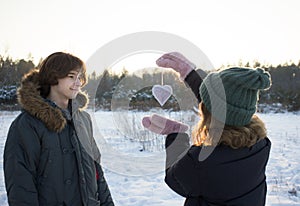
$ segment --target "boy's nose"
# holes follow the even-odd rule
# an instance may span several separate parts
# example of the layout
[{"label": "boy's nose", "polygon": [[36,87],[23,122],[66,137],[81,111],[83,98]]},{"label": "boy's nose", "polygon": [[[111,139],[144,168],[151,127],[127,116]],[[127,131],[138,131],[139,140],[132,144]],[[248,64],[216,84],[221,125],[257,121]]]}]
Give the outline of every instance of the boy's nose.
[{"label": "boy's nose", "polygon": [[81,86],[82,85],[81,81],[79,77],[78,76],[75,80],[75,85],[77,86]]}]

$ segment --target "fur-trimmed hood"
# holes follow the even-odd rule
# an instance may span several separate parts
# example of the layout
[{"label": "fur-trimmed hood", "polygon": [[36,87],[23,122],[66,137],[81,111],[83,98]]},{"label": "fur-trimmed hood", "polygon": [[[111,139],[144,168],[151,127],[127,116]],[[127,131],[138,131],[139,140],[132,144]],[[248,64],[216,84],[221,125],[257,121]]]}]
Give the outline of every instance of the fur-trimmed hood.
[{"label": "fur-trimmed hood", "polygon": [[[47,102],[40,94],[39,87],[40,89],[39,82],[39,70],[33,70],[25,76],[22,80],[21,85],[17,93],[19,103],[23,109],[33,116],[34,116],[43,122],[50,131],[60,132],[65,126],[67,121],[66,120],[61,109],[57,107],[54,107]],[[72,100],[72,113],[83,109],[87,106],[88,102],[88,98],[86,94],[81,92],[77,95],[76,99]]]}]

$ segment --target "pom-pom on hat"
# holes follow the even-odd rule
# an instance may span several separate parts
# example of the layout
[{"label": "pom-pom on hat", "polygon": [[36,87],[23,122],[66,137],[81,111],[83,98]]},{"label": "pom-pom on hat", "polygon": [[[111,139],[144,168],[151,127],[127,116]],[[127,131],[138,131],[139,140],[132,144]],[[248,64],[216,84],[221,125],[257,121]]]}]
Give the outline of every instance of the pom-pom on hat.
[{"label": "pom-pom on hat", "polygon": [[233,67],[221,71],[208,74],[204,80],[200,87],[200,95],[203,103],[216,119],[228,125],[237,126],[243,126],[249,124],[253,115],[256,111],[259,91],[268,89],[271,85],[271,79],[269,73],[260,68],[253,69],[247,68]]}]

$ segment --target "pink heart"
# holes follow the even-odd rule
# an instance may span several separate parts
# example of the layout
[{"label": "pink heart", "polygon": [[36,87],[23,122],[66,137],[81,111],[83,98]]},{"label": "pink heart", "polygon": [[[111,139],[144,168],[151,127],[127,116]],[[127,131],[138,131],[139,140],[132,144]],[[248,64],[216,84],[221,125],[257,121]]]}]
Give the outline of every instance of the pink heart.
[{"label": "pink heart", "polygon": [[169,85],[154,85],[152,88],[152,93],[155,98],[159,103],[162,107],[165,104],[172,94],[172,87]]}]

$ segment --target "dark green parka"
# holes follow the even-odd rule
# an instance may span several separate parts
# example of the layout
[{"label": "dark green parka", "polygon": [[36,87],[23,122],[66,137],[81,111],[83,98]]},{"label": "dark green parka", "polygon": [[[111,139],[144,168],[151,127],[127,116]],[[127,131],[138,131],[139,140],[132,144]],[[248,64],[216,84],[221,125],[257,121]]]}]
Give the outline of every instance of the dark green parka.
[{"label": "dark green parka", "polygon": [[65,112],[50,102],[42,98],[39,93],[38,78],[38,72],[34,71],[24,79],[18,93],[18,100],[23,109],[21,113],[14,121],[10,127],[4,150],[4,167],[5,183],[9,205],[14,206],[98,206],[114,206],[100,163],[100,153],[93,137],[92,124],[91,119],[88,113],[82,110],[87,104],[87,97],[81,92],[76,99],[72,100],[70,106],[72,113]]}]

